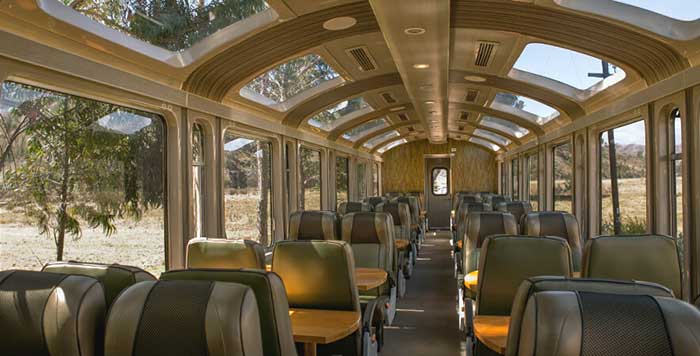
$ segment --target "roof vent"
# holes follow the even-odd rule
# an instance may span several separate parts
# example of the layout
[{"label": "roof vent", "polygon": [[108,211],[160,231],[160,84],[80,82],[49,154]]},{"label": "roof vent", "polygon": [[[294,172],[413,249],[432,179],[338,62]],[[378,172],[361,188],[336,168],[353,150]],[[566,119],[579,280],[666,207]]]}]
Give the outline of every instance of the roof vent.
[{"label": "roof vent", "polygon": [[478,47],[476,53],[475,65],[481,67],[487,67],[491,64],[493,56],[494,56],[499,45],[500,44],[496,42],[492,42],[478,41],[477,43]]},{"label": "roof vent", "polygon": [[389,92],[384,92],[380,94],[383,100],[388,104],[393,104],[397,102],[397,101],[393,95]]},{"label": "roof vent", "polygon": [[469,113],[467,112],[461,112],[460,116],[460,120],[465,120],[465,121],[469,119]]},{"label": "roof vent", "polygon": [[399,119],[402,121],[407,121],[409,120],[408,116],[404,113],[402,113],[398,115]]},{"label": "roof vent", "polygon": [[465,101],[471,103],[475,103],[480,92],[478,89],[468,89],[465,97]]},{"label": "roof vent", "polygon": [[359,70],[365,72],[373,71],[377,69],[377,65],[374,59],[369,52],[366,46],[362,46],[346,49],[346,53],[355,60]]}]

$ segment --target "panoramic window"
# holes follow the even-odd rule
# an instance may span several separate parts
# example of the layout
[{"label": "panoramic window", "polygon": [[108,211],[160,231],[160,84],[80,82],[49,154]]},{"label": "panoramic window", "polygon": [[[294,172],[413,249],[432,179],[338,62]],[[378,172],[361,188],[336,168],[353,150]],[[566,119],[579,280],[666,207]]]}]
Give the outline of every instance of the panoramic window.
[{"label": "panoramic window", "polygon": [[367,197],[367,166],[365,162],[360,162],[356,164],[357,171],[356,176],[356,180],[357,196],[358,200],[362,200]]},{"label": "panoramic window", "polygon": [[506,171],[507,167],[505,163],[506,162],[504,162],[500,164],[501,168],[501,194],[506,194],[507,190],[507,173]]},{"label": "panoramic window", "polygon": [[379,196],[379,190],[380,192],[379,185],[379,164],[375,162],[375,163],[372,164],[372,196]]},{"label": "panoramic window", "polygon": [[204,131],[201,124],[194,124],[192,132],[192,189],[193,199],[192,204],[194,224],[194,237],[203,237],[204,198],[204,171],[205,167],[204,148]]},{"label": "panoramic window", "polygon": [[318,86],[323,83],[336,78],[339,78],[339,74],[319,56],[314,54],[309,54],[292,60],[280,65],[257,77],[240,90],[240,95],[246,98],[268,106],[283,103],[307,90]]},{"label": "panoramic window", "polygon": [[113,29],[150,44],[172,51],[182,51],[220,30],[239,21],[266,10],[270,7],[262,0],[219,0],[194,2],[180,1],[102,1],[98,0],[72,1],[61,0],[60,2],[99,23],[109,28]]},{"label": "panoramic window", "polygon": [[338,156],[336,159],[336,203],[338,204],[349,201],[348,197],[349,177],[349,161],[347,157]]},{"label": "panoramic window", "polygon": [[538,173],[539,173],[538,156],[536,152],[527,156],[526,162],[527,166],[527,170],[526,170],[528,186],[528,199],[534,211],[539,210],[539,196]]},{"label": "panoramic window", "polygon": [[528,130],[522,127],[507,120],[502,119],[488,116],[483,116],[480,122],[481,125],[509,134],[518,138],[522,138],[530,132]]},{"label": "panoramic window", "polygon": [[2,216],[0,223],[0,270],[11,269],[39,270],[47,261],[72,260],[135,265],[157,274],[165,270],[165,124],[159,116],[119,106],[12,82],[4,82],[0,91],[0,150],[0,209]]},{"label": "panoramic window", "polygon": [[338,104],[319,113],[309,119],[308,123],[313,126],[321,129],[325,131],[329,131],[335,128],[341,123],[345,122],[374,110],[361,96],[350,100],[343,101]]},{"label": "panoramic window", "polygon": [[369,134],[377,131],[388,126],[388,124],[385,118],[380,118],[378,119],[372,120],[359,125],[343,134],[344,138],[353,142]]},{"label": "panoramic window", "polygon": [[514,158],[511,162],[511,187],[512,199],[515,201],[520,199],[519,180],[519,160]]},{"label": "panoramic window", "polygon": [[499,92],[495,97],[490,108],[513,113],[539,125],[543,125],[547,123],[558,116],[559,116],[559,112],[555,109],[538,101],[522,96],[503,92]]},{"label": "panoramic window", "polygon": [[613,0],[613,1],[641,8],[675,19],[683,21],[691,21],[700,19],[700,2],[695,1],[681,0]]},{"label": "panoramic window", "polygon": [[683,237],[683,190],[682,167],[682,127],[680,109],[674,109],[671,114],[670,121],[671,134],[670,137],[670,150],[671,188],[673,224],[672,229],[672,233],[680,244],[680,251],[683,251],[682,245]]},{"label": "panoramic window", "polygon": [[479,129],[475,129],[473,133],[475,136],[487,139],[499,144],[503,146],[508,146],[511,142],[510,140],[502,136],[487,130]]},{"label": "panoramic window", "polygon": [[445,168],[433,168],[431,173],[432,181],[432,194],[436,196],[443,196],[448,194],[448,170]]},{"label": "panoramic window", "polygon": [[572,212],[573,192],[573,161],[572,148],[570,143],[555,146],[552,150],[553,156],[553,176],[552,185],[553,193],[553,207],[555,211]]},{"label": "panoramic window", "polygon": [[321,152],[316,150],[311,149],[301,145],[299,149],[300,161],[300,165],[299,198],[300,210],[321,210],[321,191],[322,187],[321,172]]},{"label": "panoramic window", "polygon": [[499,146],[491,142],[478,137],[470,137],[469,142],[479,145],[496,152],[500,150]]},{"label": "panoramic window", "polygon": [[372,149],[377,145],[388,140],[392,138],[399,137],[400,135],[398,131],[394,130],[389,132],[388,132],[375,137],[369,140],[363,145],[365,148]]},{"label": "panoramic window", "polygon": [[603,132],[600,137],[600,158],[601,234],[627,234],[646,233],[647,227],[646,140],[645,124],[643,120]]},{"label": "panoramic window", "polygon": [[272,194],[272,144],[265,140],[244,137],[228,130],[224,134],[224,218],[226,237],[230,239],[246,239],[258,241],[265,246],[271,245],[273,238],[272,223],[273,217]]},{"label": "panoramic window", "polygon": [[515,69],[543,76],[565,84],[580,90],[586,90],[597,84],[606,78],[613,77],[608,86],[625,78],[625,73],[619,68],[609,63],[594,57],[567,49],[540,43],[530,43],[525,48],[514,65]]},{"label": "panoramic window", "polygon": [[383,154],[383,153],[392,149],[398,146],[408,142],[406,139],[400,139],[395,141],[394,141],[378,149],[377,151],[379,154]]}]

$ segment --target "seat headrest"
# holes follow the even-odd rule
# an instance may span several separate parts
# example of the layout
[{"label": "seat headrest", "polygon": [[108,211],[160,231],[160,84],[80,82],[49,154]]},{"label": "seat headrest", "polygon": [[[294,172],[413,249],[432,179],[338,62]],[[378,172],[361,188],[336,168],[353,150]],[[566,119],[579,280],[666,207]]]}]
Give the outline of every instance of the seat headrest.
[{"label": "seat headrest", "polygon": [[155,280],[155,276],[137,267],[115,264],[111,264],[89,263],[72,261],[66,262],[52,262],[43,266],[42,271],[47,272],[60,273],[74,275],[81,275],[91,277],[96,279],[101,283],[104,290],[106,305],[109,307],[120,292],[132,285],[142,281]]},{"label": "seat headrest", "polygon": [[493,235],[516,235],[518,231],[517,224],[513,215],[509,213],[497,212],[474,212],[467,215],[466,236],[470,243],[476,248],[481,248],[486,237]]},{"label": "seat headrest", "polygon": [[367,212],[372,211],[372,207],[369,203],[359,202],[344,202],[339,205],[338,210],[338,214],[344,215],[349,213],[360,212]]},{"label": "seat headrest", "polygon": [[237,240],[206,238],[194,238],[188,242],[186,254],[187,268],[226,268],[230,269],[243,268],[250,268],[265,269],[264,256],[264,247],[255,241],[247,240]]},{"label": "seat headrest", "polygon": [[394,222],[391,214],[384,212],[359,212],[345,215],[342,220],[341,226],[342,230],[342,237],[343,241],[353,244],[388,244],[393,237]]},{"label": "seat headrest", "polygon": [[258,308],[254,292],[248,287],[241,284],[206,281],[174,281],[149,281],[136,284],[122,293],[113,304],[107,320],[105,343],[105,356],[167,355],[172,356],[201,355],[217,356],[232,355],[262,355],[262,341]]},{"label": "seat headrest", "polygon": [[689,304],[672,298],[644,295],[629,295],[576,291],[546,291],[533,294],[529,299],[521,325],[521,337],[517,345],[507,345],[508,355],[534,355],[537,349],[537,354],[583,356],[604,354],[610,355],[660,356],[683,355],[697,355],[700,348],[700,312]]},{"label": "seat headrest", "polygon": [[379,204],[383,202],[385,202],[388,200],[384,197],[380,196],[375,196],[377,197],[369,197],[364,200],[368,203],[374,208]]},{"label": "seat headrest", "polygon": [[411,225],[411,218],[410,209],[408,204],[399,202],[386,202],[378,205],[376,209],[377,212],[385,212],[391,214],[393,221],[394,225],[409,226]]},{"label": "seat headrest", "polygon": [[575,271],[580,271],[582,250],[582,245],[579,225],[576,217],[569,213],[556,211],[548,211],[546,212],[535,212],[525,215],[524,219],[523,228],[524,234],[532,236],[555,236],[563,238],[568,242],[572,250]]},{"label": "seat headrest", "polygon": [[264,354],[271,356],[297,356],[294,343],[289,315],[289,306],[286,292],[283,282],[277,274],[260,270],[242,269],[235,270],[225,269],[189,269],[187,270],[177,270],[164,272],[160,277],[161,280],[193,280],[225,282],[242,284],[251,288],[254,292],[259,310]]},{"label": "seat headrest", "polygon": [[509,212],[515,215],[517,215],[516,218],[532,212],[532,206],[530,202],[526,201],[515,201],[513,202],[502,202],[497,205],[497,210],[504,212]]},{"label": "seat headrest", "polygon": [[39,356],[62,355],[80,355],[87,356],[100,355],[103,342],[101,336],[104,330],[106,307],[103,289],[97,279],[84,276],[32,271],[9,270],[0,272],[0,328],[5,341],[0,343],[0,355],[26,355]]},{"label": "seat headrest", "polygon": [[299,211],[295,212],[290,215],[289,232],[289,240],[338,240],[337,216],[334,212],[328,211],[315,211],[308,210],[304,211]]},{"label": "seat headrest", "polygon": [[512,201],[512,198],[510,196],[502,195],[494,195],[490,197],[492,206],[496,206],[500,203],[504,202],[508,202]]},{"label": "seat headrest", "polygon": [[584,253],[582,275],[594,278],[605,278],[627,280],[640,280],[657,283],[665,286],[672,290],[677,297],[682,297],[682,276],[676,241],[669,236],[657,235],[635,235],[633,236],[602,236],[590,239],[586,243]]}]

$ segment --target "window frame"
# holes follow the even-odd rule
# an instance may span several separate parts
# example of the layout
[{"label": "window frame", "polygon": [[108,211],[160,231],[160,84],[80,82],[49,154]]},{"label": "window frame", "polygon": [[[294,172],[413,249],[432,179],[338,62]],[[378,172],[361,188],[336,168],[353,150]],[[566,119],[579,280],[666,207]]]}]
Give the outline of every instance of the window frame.
[{"label": "window frame", "polygon": [[[449,169],[449,168],[441,166],[436,166],[431,169],[431,194],[434,196],[445,196],[449,195],[450,178]],[[446,172],[446,192],[443,194],[436,194],[435,191],[435,171],[437,170],[442,170]]]}]

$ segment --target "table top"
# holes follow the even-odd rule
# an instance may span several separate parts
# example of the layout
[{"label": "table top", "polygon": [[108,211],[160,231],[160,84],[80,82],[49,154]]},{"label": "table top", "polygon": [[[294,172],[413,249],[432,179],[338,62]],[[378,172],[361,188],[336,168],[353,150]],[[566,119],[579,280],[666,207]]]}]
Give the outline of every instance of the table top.
[{"label": "table top", "polygon": [[358,290],[363,291],[367,291],[380,286],[386,282],[388,275],[386,271],[382,269],[374,268],[355,268],[355,280]]},{"label": "table top", "polygon": [[396,248],[400,250],[408,247],[410,243],[408,240],[395,240],[395,244]]},{"label": "table top", "polygon": [[290,308],[289,314],[292,326],[292,331],[295,342],[325,344],[335,342],[348,336],[360,328],[360,313],[357,311],[344,311],[313,309],[302,309]]},{"label": "table top", "polygon": [[474,317],[474,334],[480,341],[490,349],[504,355],[506,347],[510,320],[510,316],[500,316],[478,315]]}]

